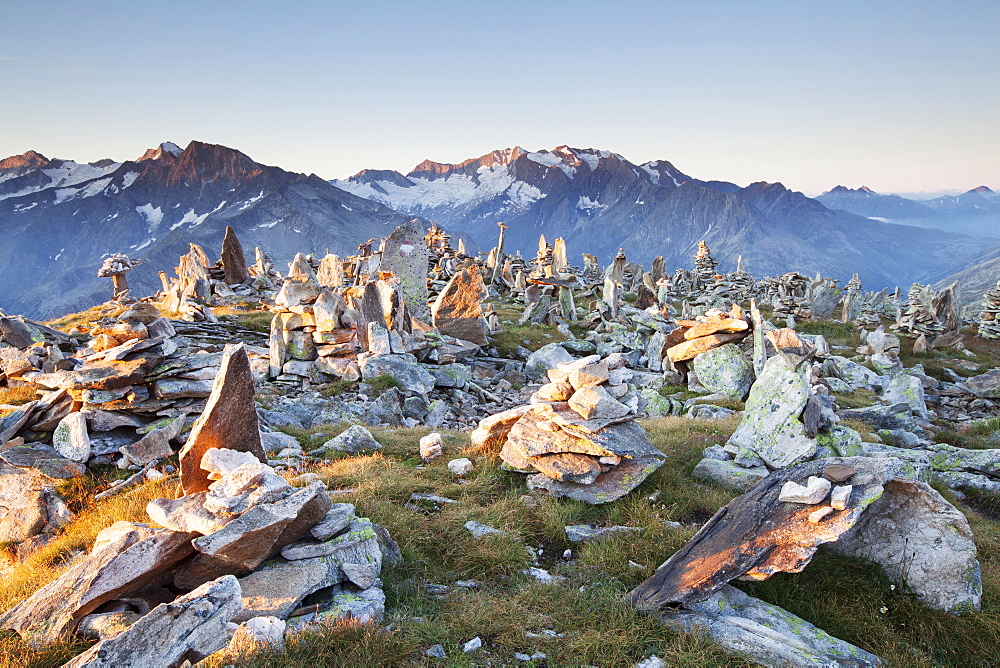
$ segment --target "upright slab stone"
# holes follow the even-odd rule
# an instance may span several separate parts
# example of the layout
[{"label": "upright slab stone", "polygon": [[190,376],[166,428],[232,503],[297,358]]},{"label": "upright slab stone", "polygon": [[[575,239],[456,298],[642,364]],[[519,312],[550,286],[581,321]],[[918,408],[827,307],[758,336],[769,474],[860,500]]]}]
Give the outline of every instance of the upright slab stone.
[{"label": "upright slab stone", "polygon": [[317,279],[321,286],[329,288],[337,288],[343,286],[344,278],[343,265],[339,256],[332,254],[327,254],[321,259],[317,274]]},{"label": "upright slab stone", "polygon": [[400,281],[400,290],[411,314],[421,321],[428,321],[430,314],[428,303],[427,276],[429,261],[429,252],[424,240],[425,234],[420,219],[414,219],[398,227],[382,242],[382,270],[391,271]]},{"label": "upright slab stone", "polygon": [[252,453],[262,462],[266,463],[266,457],[261,444],[258,419],[254,399],[254,383],[247,354],[242,344],[227,346],[204,412],[194,423],[186,444],[180,453],[180,474],[183,494],[206,491],[211,483],[207,472],[200,467],[201,458],[209,448],[223,448]]},{"label": "upright slab stone", "polygon": [[809,391],[808,381],[801,370],[792,370],[783,357],[773,357],[766,362],[760,376],[751,388],[746,402],[744,418],[728,441],[729,445],[754,451],[771,469],[782,468],[807,459],[816,453],[817,444],[805,436],[805,428],[799,417],[805,407]]},{"label": "upright slab stone", "polygon": [[488,341],[485,323],[482,316],[481,303],[486,296],[486,290],[477,265],[470,265],[456,273],[441,292],[432,307],[433,324],[442,334],[454,337],[480,345],[486,345]]},{"label": "upright slab stone", "polygon": [[243,248],[236,235],[235,230],[227,225],[222,245],[221,258],[225,276],[225,282],[229,285],[241,284],[249,278],[249,274]]}]

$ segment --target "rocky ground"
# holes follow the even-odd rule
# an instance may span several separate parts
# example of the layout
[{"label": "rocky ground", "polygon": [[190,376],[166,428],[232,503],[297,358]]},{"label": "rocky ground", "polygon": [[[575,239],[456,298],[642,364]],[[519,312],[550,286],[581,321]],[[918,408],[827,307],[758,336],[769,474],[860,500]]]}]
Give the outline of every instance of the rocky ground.
[{"label": "rocky ground", "polygon": [[[108,305],[45,326],[11,316],[0,319],[5,387],[0,389],[0,527],[5,537],[0,595],[1,665],[168,665],[623,665],[983,665],[998,660],[1000,569],[999,345],[966,327],[937,346],[920,347],[884,310],[862,325],[804,311],[803,300],[784,298],[758,310],[749,300],[723,309],[633,306],[645,295],[635,269],[609,287],[541,278],[542,294],[494,292],[443,263],[426,287],[444,297],[433,329],[402,328],[408,286],[381,277],[364,290],[323,292],[324,268],[299,265],[269,288],[247,286],[188,302],[179,283],[170,297],[189,319],[150,303]],[[832,297],[811,292],[812,310]],[[572,324],[558,315],[579,311]]]}]

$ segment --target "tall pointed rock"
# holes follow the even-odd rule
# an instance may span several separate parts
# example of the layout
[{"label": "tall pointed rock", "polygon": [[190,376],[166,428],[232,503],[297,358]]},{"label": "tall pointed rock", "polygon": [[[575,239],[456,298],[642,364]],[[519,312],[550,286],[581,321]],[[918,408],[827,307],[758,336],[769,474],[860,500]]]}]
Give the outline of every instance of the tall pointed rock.
[{"label": "tall pointed rock", "polygon": [[242,344],[227,346],[205,410],[195,422],[186,444],[180,453],[180,472],[182,493],[186,495],[207,490],[210,483],[207,472],[200,465],[202,457],[209,448],[221,448],[253,453],[261,462],[266,463],[266,457],[261,444],[258,418],[254,401],[254,383],[247,354]]},{"label": "tall pointed rock", "polygon": [[225,282],[229,285],[241,284],[249,278],[246,260],[242,246],[232,226],[226,226],[225,234],[222,245],[221,258],[225,275]]}]

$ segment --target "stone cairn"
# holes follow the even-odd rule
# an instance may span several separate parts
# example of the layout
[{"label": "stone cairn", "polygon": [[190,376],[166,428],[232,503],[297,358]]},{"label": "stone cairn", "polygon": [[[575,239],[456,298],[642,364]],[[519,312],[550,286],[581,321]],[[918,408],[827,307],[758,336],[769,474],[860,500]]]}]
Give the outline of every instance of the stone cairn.
[{"label": "stone cairn", "polygon": [[[205,409],[194,425],[180,457],[181,497],[156,499],[147,505],[147,515],[162,528],[121,521],[101,531],[90,553],[58,578],[0,616],[0,628],[14,630],[34,646],[45,646],[75,631],[97,635],[101,641],[66,665],[83,666],[99,659],[104,664],[176,665],[183,658],[199,660],[228,645],[227,623],[277,627],[280,642],[286,624],[296,628],[312,622],[353,618],[365,623],[381,619],[385,600],[379,577],[383,563],[398,563],[401,559],[398,547],[383,528],[355,515],[353,504],[333,503],[324,484],[314,477],[297,481],[305,486],[294,488],[265,463],[254,401],[254,383],[248,358],[242,346],[231,346],[224,354]],[[97,613],[105,605],[123,612]]]},{"label": "stone cairn", "polygon": [[113,254],[104,261],[97,274],[98,277],[112,277],[114,292],[112,300],[122,302],[131,300],[131,296],[126,279],[126,274],[141,264],[141,260],[128,258],[125,254]]},{"label": "stone cairn", "polygon": [[706,242],[703,240],[699,242],[697,251],[695,256],[695,271],[699,287],[706,287],[716,278],[716,271],[718,264],[712,257]]},{"label": "stone cairn", "polygon": [[602,359],[597,355],[566,361],[546,370],[547,380],[531,397],[531,404],[484,418],[472,435],[472,445],[498,452],[507,465],[518,471],[532,473],[527,479],[528,489],[542,489],[557,497],[565,497],[594,504],[611,502],[627,494],[664,463],[665,458],[649,441],[643,429],[637,424],[639,398],[626,384],[633,373],[625,367],[626,358],[619,354]]},{"label": "stone cairn", "polygon": [[846,323],[854,322],[860,314],[863,297],[862,283],[859,278],[856,272],[845,286],[845,291],[842,303],[841,320]]},{"label": "stone cairn", "polygon": [[983,300],[983,307],[980,313],[978,323],[978,334],[982,337],[992,339],[1000,338],[1000,280],[998,284],[985,293]]}]

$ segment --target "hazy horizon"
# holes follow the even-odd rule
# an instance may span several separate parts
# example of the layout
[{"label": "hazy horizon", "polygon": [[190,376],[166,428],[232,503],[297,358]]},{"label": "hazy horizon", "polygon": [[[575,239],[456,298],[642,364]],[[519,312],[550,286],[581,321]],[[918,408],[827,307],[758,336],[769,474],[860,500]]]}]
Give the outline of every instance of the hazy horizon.
[{"label": "hazy horizon", "polygon": [[983,185],[1000,187],[1000,87],[990,85],[1000,60],[1000,40],[995,39],[1000,3],[970,0],[946,5],[932,2],[830,3],[708,1],[695,4],[651,2],[442,2],[300,3],[273,7],[238,3],[3,2],[5,21],[0,28],[0,81],[8,101],[0,128],[0,155],[36,150],[48,156],[91,162],[102,158],[131,159],[167,139],[184,146],[189,137],[238,149],[260,162],[333,180],[370,168],[406,171],[425,159],[453,163],[517,144],[533,150],[565,145],[613,150],[636,163],[665,159],[695,178],[747,183],[770,180],[814,196],[839,184],[927,198]]}]

